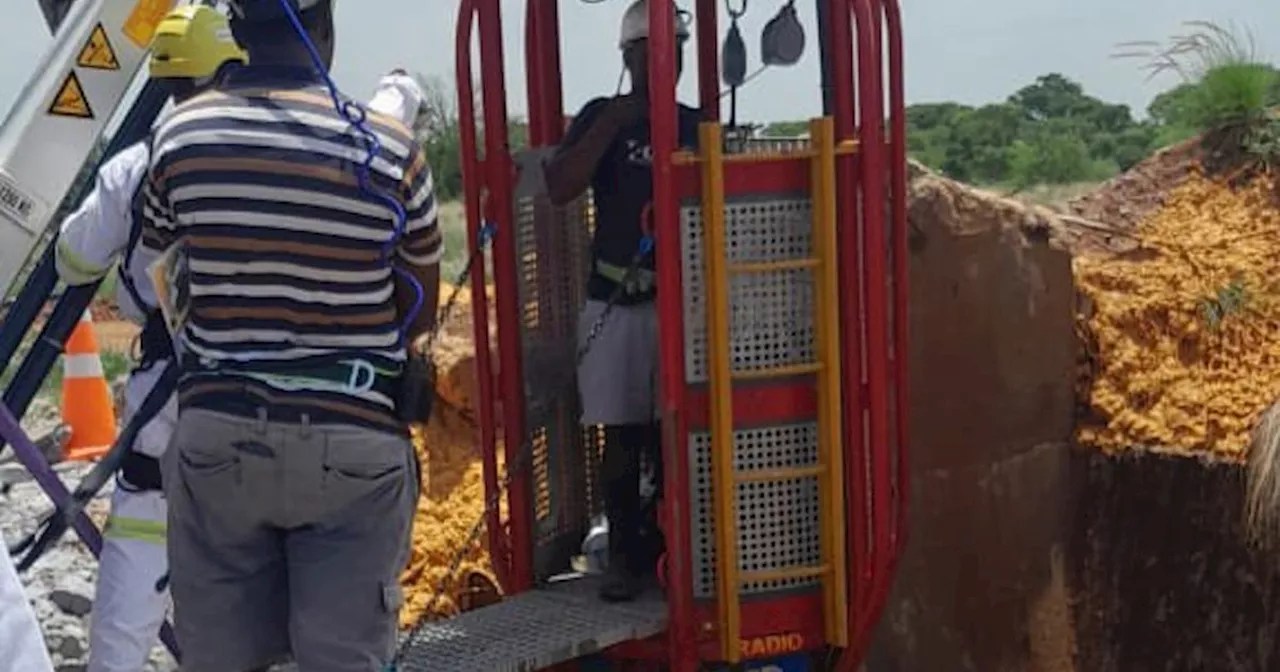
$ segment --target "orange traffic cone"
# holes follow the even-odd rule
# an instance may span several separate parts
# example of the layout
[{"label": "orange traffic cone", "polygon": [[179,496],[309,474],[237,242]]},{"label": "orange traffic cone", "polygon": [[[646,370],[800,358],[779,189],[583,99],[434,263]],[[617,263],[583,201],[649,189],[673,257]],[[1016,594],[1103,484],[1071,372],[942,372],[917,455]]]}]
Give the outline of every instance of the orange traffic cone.
[{"label": "orange traffic cone", "polygon": [[67,341],[64,356],[64,372],[62,394],[63,423],[71,429],[71,436],[65,447],[65,459],[70,460],[92,460],[106,454],[117,437],[117,425],[110,388],[106,381],[90,314],[87,309]]}]

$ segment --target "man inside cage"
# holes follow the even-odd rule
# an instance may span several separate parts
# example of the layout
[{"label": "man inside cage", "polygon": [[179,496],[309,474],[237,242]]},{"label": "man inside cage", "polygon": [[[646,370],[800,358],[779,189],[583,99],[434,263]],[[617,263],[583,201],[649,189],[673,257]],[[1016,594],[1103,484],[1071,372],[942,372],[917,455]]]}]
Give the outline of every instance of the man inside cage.
[{"label": "man inside cage", "polygon": [[[579,347],[595,323],[604,320],[577,372],[585,426],[604,426],[604,448],[601,472],[608,528],[608,571],[600,596],[607,601],[628,601],[638,596],[642,577],[652,571],[662,548],[653,510],[640,488],[645,464],[652,467],[652,483],[661,484],[660,435],[657,425],[658,333],[655,299],[657,290],[652,254],[645,254],[634,264],[645,238],[652,183],[648,79],[649,0],[637,0],[624,12],[618,45],[632,86],[630,93],[590,100],[575,117],[560,147],[544,168],[547,194],[553,203],[564,206],[591,188],[597,223],[592,244],[593,265],[587,283],[588,299],[579,318]],[[700,111],[683,105],[678,107],[678,141],[681,146],[695,147]],[[682,68],[684,46],[690,35],[687,18],[672,5],[676,18],[677,70]]]}]

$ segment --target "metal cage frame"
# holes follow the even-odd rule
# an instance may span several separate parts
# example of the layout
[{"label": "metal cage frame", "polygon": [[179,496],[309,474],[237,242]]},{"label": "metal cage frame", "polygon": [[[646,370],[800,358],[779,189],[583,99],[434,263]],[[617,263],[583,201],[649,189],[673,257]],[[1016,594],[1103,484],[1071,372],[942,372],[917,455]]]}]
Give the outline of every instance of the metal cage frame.
[{"label": "metal cage frame", "polygon": [[[856,670],[886,601],[903,543],[907,501],[906,160],[901,11],[897,0],[819,0],[824,65],[823,90],[837,143],[856,143],[858,150],[835,157],[840,285],[844,482],[847,531],[849,638],[835,669]],[[529,317],[530,294],[572,297],[573,289],[541,272],[521,276],[540,251],[573,245],[570,237],[527,231],[529,205],[513,202],[514,177],[509,149],[500,0],[462,0],[457,27],[457,77],[462,130],[464,201],[473,252],[485,221],[498,228],[492,252],[498,362],[492,360],[486,275],[472,274],[479,398],[480,442],[487,491],[500,488],[499,449],[509,465],[530,427],[547,424],[529,385],[564,356],[543,346],[570,328],[565,315]],[[707,605],[705,530],[695,534],[699,430],[711,416],[711,395],[698,387],[698,358],[686,356],[695,320],[683,292],[659,292],[666,498],[662,523],[667,537],[668,631],[663,637],[631,647],[631,655],[659,658],[683,672],[723,652],[707,635],[716,619]],[[506,492],[507,514],[488,510],[488,540],[501,583],[509,594],[532,589],[563,557],[568,538],[582,530],[595,498],[588,453],[597,439],[564,424],[577,403],[559,400],[553,433],[561,445],[582,447],[584,456],[514,478]],[[691,269],[683,249],[699,170],[676,162],[674,22],[664,3],[650,3],[650,78],[654,172],[653,212],[660,286],[684,288]],[[557,0],[527,0],[524,29],[530,144],[537,148],[556,144],[564,129]],[[801,630],[822,633],[821,610],[813,609],[813,596],[788,584],[765,611],[743,603],[743,635]],[[717,0],[695,0],[699,97],[704,115],[720,119]],[[725,190],[735,195],[779,189],[781,170],[725,172]],[[796,384],[772,392],[789,397],[791,414],[763,432],[795,431],[799,410],[816,405],[810,385]],[[767,426],[768,407],[755,392],[734,388],[734,406],[756,423]],[[554,486],[581,499],[579,506],[560,509],[546,498]],[[477,118],[472,40],[478,41],[482,118]],[[770,586],[755,586],[743,593],[768,592]],[[808,459],[796,448],[792,460]],[[494,426],[501,406],[502,427]]]}]

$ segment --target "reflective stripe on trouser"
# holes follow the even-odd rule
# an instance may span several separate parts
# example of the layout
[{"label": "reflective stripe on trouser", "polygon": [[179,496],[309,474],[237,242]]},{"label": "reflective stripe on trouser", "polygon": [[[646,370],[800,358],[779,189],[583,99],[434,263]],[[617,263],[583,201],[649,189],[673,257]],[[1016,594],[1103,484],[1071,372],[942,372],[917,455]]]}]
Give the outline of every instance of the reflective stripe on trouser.
[{"label": "reflective stripe on trouser", "polygon": [[87,672],[137,672],[145,668],[147,659],[158,641],[158,632],[168,612],[168,593],[156,591],[156,584],[168,571],[165,531],[167,508],[162,492],[131,492],[117,488],[112,496],[111,513],[105,531],[90,629],[90,651]]},{"label": "reflective stripe on trouser", "polygon": [[26,594],[7,549],[8,545],[0,534],[0,653],[0,670],[43,672],[52,672],[52,665],[39,626]]}]

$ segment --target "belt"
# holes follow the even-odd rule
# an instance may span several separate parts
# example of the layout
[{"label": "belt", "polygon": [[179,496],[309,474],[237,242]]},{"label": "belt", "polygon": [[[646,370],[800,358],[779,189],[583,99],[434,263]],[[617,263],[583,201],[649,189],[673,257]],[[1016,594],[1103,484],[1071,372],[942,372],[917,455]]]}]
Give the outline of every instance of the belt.
[{"label": "belt", "polygon": [[652,292],[656,286],[656,275],[654,271],[642,268],[637,268],[632,271],[628,267],[620,266],[599,260],[595,264],[595,271],[602,277],[623,286],[623,291],[632,295]]},{"label": "belt", "polygon": [[220,362],[211,367],[203,365],[197,358],[184,358],[184,369],[189,372],[222,371],[239,374],[269,382],[274,379],[284,382],[291,381],[321,383],[332,386],[332,391],[353,394],[370,391],[376,392],[393,399],[397,399],[402,374],[400,370],[391,371],[379,369],[364,359],[352,359],[326,364],[298,364],[274,362]]}]

